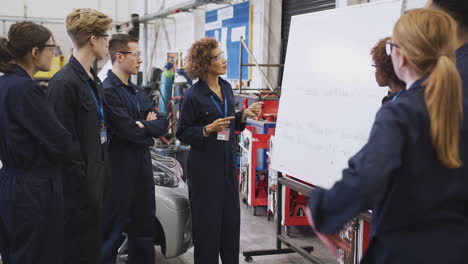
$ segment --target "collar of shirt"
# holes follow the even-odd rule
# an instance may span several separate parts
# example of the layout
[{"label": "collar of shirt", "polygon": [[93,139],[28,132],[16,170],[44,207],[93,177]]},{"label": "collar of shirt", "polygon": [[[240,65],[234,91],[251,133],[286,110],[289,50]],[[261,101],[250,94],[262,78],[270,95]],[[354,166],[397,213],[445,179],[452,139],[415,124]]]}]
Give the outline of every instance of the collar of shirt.
[{"label": "collar of shirt", "polygon": [[461,47],[456,50],[456,59],[459,60],[466,56],[468,56],[468,43],[465,43],[465,44],[461,46]]},{"label": "collar of shirt", "polygon": [[[209,87],[207,83],[204,81],[200,79],[198,82],[200,83],[200,89],[202,93],[206,95],[215,94]],[[226,90],[225,90],[227,86],[226,84],[227,82],[223,79],[220,77],[218,77],[218,81],[221,89],[222,89],[222,92],[223,96],[226,96]],[[218,99],[217,95],[215,98]]]},{"label": "collar of shirt", "polygon": [[129,88],[130,91],[135,94],[137,89],[135,85],[129,80],[127,85],[121,81],[119,77],[112,72],[112,70],[108,70],[107,76],[109,78],[113,85],[120,87],[123,86]]},{"label": "collar of shirt", "polygon": [[[87,81],[92,80],[88,75],[84,68],[78,60],[72,55],[69,60],[69,64],[70,63],[77,74],[79,78],[86,82]],[[93,76],[94,81],[99,80],[92,67],[90,70],[90,71]]]},{"label": "collar of shirt", "polygon": [[406,90],[406,91],[410,90],[414,90],[414,88],[422,87],[422,83],[428,78],[424,77],[422,78],[417,80],[410,83],[407,83]]},{"label": "collar of shirt", "polygon": [[415,81],[411,82],[410,82],[406,84],[406,90],[407,90],[411,89],[413,85],[415,82]]},{"label": "collar of shirt", "polygon": [[14,66],[14,72],[18,73],[17,74],[21,76],[26,77],[32,80],[32,79],[26,71],[27,70],[25,70],[20,66],[16,64]]}]

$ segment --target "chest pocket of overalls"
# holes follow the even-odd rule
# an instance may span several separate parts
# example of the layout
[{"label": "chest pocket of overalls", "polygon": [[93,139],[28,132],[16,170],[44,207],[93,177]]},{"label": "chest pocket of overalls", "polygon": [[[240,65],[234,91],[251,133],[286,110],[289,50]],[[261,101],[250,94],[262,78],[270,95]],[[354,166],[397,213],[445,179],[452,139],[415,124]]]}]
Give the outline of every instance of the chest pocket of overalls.
[{"label": "chest pocket of overalls", "polygon": [[95,111],[96,107],[96,106],[92,99],[90,98],[85,97],[87,96],[82,96],[81,100],[81,104],[84,109],[86,112]]},{"label": "chest pocket of overalls", "polygon": [[[97,113],[97,107],[95,103],[91,97],[91,95],[87,96],[86,94],[81,94],[80,97],[80,103],[81,105],[78,118],[83,120],[79,122],[83,127],[84,125],[83,129],[86,129],[90,124],[94,124],[97,122],[99,122],[99,117]],[[94,125],[93,126],[90,127],[94,127]]]},{"label": "chest pocket of overalls", "polygon": [[[202,104],[198,113],[199,124],[204,126],[210,124],[216,120],[223,117],[222,116],[218,111],[217,109],[213,104],[213,103],[210,98],[209,102],[208,100],[205,104]],[[222,104],[219,105],[222,106]]]},{"label": "chest pocket of overalls", "polygon": [[[85,112],[96,112],[97,107],[94,101],[93,96],[90,89],[92,87],[87,83],[85,83],[85,88],[84,86],[82,90],[81,88],[79,95],[81,104]],[[93,93],[95,94],[96,93],[93,89]],[[100,99],[98,98],[97,98],[98,100]]]}]

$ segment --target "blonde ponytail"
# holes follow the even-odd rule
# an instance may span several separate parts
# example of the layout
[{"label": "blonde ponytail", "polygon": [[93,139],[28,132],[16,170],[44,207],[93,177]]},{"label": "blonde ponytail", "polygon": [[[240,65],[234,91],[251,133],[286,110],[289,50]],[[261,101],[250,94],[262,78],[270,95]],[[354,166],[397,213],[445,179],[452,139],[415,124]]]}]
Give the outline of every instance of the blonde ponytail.
[{"label": "blonde ponytail", "polygon": [[460,121],[462,118],[462,84],[460,76],[453,61],[445,55],[439,57],[436,64],[431,73],[425,82],[425,100],[430,119],[430,127],[432,143],[436,150],[440,160],[446,167],[453,168],[457,168],[461,166],[461,162],[459,153]]},{"label": "blonde ponytail", "polygon": [[462,164],[459,153],[460,131],[460,125],[462,117],[462,85],[460,76],[454,63],[454,57],[456,46],[456,38],[457,26],[454,20],[449,15],[442,11],[433,9],[417,9],[408,12],[399,19],[394,29],[393,38],[400,46],[402,52],[407,58],[411,65],[415,66],[416,72],[427,78],[424,83],[425,89],[424,97],[430,121],[430,132],[432,144],[441,163],[448,168],[459,168]]}]

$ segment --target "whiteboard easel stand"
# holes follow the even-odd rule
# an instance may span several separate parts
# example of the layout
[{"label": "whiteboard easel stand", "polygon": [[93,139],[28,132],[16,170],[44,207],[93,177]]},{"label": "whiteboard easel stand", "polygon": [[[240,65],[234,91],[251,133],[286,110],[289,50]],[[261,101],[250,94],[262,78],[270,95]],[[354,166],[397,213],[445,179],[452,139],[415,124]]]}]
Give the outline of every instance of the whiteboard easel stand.
[{"label": "whiteboard easel stand", "polygon": [[[253,256],[279,255],[282,254],[297,253],[299,254],[311,263],[318,264],[324,264],[309,253],[315,249],[312,247],[301,247],[297,245],[291,240],[282,234],[282,201],[283,197],[282,190],[283,186],[287,187],[291,189],[307,195],[314,189],[310,187],[292,179],[287,178],[283,177],[282,173],[278,172],[277,195],[277,208],[276,210],[277,214],[276,245],[276,249],[259,250],[249,251],[244,251],[243,254],[246,262],[251,262]],[[283,243],[287,248],[282,248]]]},{"label": "whiteboard easel stand", "polygon": [[[259,64],[252,52],[249,48],[247,44],[245,42],[242,36],[240,37],[239,50],[239,55],[240,53],[239,60],[239,86],[238,91],[239,89],[239,94],[242,94],[242,90],[255,90],[260,92],[261,89],[242,89],[242,75],[243,71],[242,70],[244,66],[251,67],[255,66],[257,69],[261,74],[262,79],[266,82],[268,89],[272,91],[268,94],[273,94],[279,96],[279,87],[274,88],[272,84],[269,81],[265,73],[261,67],[284,67],[284,64]],[[247,63],[247,64],[242,63],[243,53],[243,48],[245,48],[249,56],[253,61],[255,63],[251,64]],[[265,98],[261,98],[261,96],[260,95],[260,100],[267,99]]]}]

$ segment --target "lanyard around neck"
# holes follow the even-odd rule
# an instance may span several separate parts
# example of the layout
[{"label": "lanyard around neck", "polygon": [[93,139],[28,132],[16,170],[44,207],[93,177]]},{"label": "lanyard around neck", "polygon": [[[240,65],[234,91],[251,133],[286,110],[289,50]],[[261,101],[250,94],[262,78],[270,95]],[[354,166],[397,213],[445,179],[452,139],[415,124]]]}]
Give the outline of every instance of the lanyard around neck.
[{"label": "lanyard around neck", "polygon": [[103,106],[102,97],[98,98],[101,99],[98,101],[96,96],[90,84],[89,85],[89,81],[86,82],[86,83],[91,93],[93,99],[96,105],[100,119],[101,126],[102,124],[103,126],[105,122],[104,111]]}]

